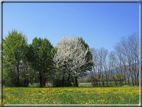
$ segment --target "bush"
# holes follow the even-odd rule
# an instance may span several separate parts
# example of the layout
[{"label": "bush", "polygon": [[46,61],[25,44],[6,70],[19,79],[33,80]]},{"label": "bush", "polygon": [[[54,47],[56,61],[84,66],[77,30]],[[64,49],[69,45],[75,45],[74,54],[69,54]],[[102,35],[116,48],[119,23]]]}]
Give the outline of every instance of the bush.
[{"label": "bush", "polygon": [[9,69],[11,70],[8,70],[4,68],[3,69],[3,80],[2,81],[4,86],[9,87],[13,86],[17,86],[18,81],[17,80],[17,72],[14,72],[16,71]]},{"label": "bush", "polygon": [[4,78],[3,79],[3,85],[7,87],[14,87],[18,85],[18,82],[16,77],[13,77],[13,78],[8,75]]},{"label": "bush", "polygon": [[29,80],[25,79],[23,79],[23,78],[19,80],[19,83],[20,87],[28,87],[29,83]]},{"label": "bush", "polygon": [[3,80],[3,85],[7,87],[12,87],[17,86],[17,82],[16,79],[13,83],[12,81],[14,81],[10,78],[7,78],[7,80]]},{"label": "bush", "polygon": [[[62,79],[56,78],[53,80],[53,87],[62,87]],[[69,81],[65,80],[64,81],[64,86],[69,86],[67,87],[72,86],[73,86],[71,79],[71,77]]]},{"label": "bush", "polygon": [[[5,75],[5,78],[3,78],[3,85],[7,87],[17,87],[18,86],[18,82],[17,75],[13,77],[10,75]],[[21,77],[19,77],[19,86],[23,87],[27,87],[29,83],[29,81]]]},{"label": "bush", "polygon": [[56,77],[53,81],[53,87],[61,87],[62,85],[62,80],[61,80],[57,78]]}]

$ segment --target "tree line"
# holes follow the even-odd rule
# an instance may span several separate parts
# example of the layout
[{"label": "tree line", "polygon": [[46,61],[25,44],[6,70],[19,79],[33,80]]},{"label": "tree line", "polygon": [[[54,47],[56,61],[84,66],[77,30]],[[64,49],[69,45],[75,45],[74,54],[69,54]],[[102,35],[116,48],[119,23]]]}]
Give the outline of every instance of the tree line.
[{"label": "tree line", "polygon": [[53,47],[53,46],[48,39],[44,38],[45,39],[35,37],[32,41],[32,43],[28,45],[26,36],[21,33],[19,33],[16,31],[11,31],[13,32],[9,32],[8,36],[4,39],[3,40],[3,84],[6,86],[28,86],[29,83],[38,82],[40,83],[40,87],[43,87],[47,81],[51,81],[53,82],[53,86],[78,86],[78,82],[77,80],[78,76],[87,75],[86,70],[92,69],[91,68],[92,63],[91,61],[92,55],[90,51],[89,52],[89,47],[82,38],[77,38],[63,37],[58,43],[56,47]]},{"label": "tree line", "polygon": [[126,38],[121,38],[120,42],[116,43],[114,47],[114,51],[108,52],[108,50],[104,48],[98,49],[92,49],[93,59],[94,64],[93,65],[90,77],[90,79],[89,79],[93,86],[112,86],[133,85],[139,85],[139,41],[138,34],[136,33]]},{"label": "tree line", "polygon": [[99,49],[91,49],[87,43],[82,38],[62,37],[57,44],[55,48],[47,38],[44,39],[35,37],[30,45],[27,43],[27,39],[25,35],[16,31],[8,32],[8,36],[3,40],[3,79],[2,78],[3,85],[7,86],[28,87],[29,83],[33,84],[35,82],[39,82],[41,87],[45,86],[46,82],[48,81],[52,82],[54,87],[74,86],[78,86],[78,78],[87,75],[89,71],[91,73],[90,80],[94,86],[101,86],[101,82],[104,87],[106,82],[108,87],[108,84],[110,81],[118,82],[122,85],[123,81],[127,80],[129,85],[129,80],[131,77],[133,85],[138,83],[139,74],[138,69],[139,58],[138,49],[139,49],[138,42],[137,34],[130,36],[127,40],[123,38],[120,43],[116,44],[114,47],[115,51],[108,53],[108,50],[103,48]]}]

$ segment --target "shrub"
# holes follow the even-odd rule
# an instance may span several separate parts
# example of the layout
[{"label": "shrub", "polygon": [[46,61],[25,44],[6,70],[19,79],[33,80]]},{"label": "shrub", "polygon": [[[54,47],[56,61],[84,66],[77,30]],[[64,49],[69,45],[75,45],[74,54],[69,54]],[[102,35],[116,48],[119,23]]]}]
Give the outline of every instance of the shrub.
[{"label": "shrub", "polygon": [[27,79],[21,78],[23,79],[20,79],[19,83],[20,87],[28,87],[29,83],[29,80]]},{"label": "shrub", "polygon": [[53,87],[61,87],[62,85],[62,80],[61,80],[57,78],[56,77],[53,81]]}]

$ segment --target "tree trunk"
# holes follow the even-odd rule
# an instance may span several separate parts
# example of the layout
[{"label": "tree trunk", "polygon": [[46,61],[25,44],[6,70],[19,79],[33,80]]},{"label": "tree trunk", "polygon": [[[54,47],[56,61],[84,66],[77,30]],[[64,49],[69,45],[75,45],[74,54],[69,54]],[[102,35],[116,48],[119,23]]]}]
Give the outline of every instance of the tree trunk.
[{"label": "tree trunk", "polygon": [[99,82],[98,80],[99,83],[99,87],[100,85],[100,75],[99,78]]},{"label": "tree trunk", "polygon": [[18,61],[17,67],[18,77],[18,88],[19,86],[19,59]]},{"label": "tree trunk", "polygon": [[129,84],[129,77],[128,79],[128,86]]},{"label": "tree trunk", "polygon": [[75,77],[75,86],[78,87],[78,84],[77,77]]},{"label": "tree trunk", "polygon": [[111,86],[113,86],[113,81],[111,81]]},{"label": "tree trunk", "polygon": [[113,79],[111,77],[111,86],[113,86]]},{"label": "tree trunk", "polygon": [[94,82],[95,82],[94,86],[97,86],[97,82],[95,78],[94,77]]},{"label": "tree trunk", "polygon": [[106,78],[107,86],[108,88],[108,80]]},{"label": "tree trunk", "polygon": [[98,86],[100,86],[100,79],[98,82]]},{"label": "tree trunk", "polygon": [[75,79],[73,77],[72,82],[73,80],[73,86],[75,86]]},{"label": "tree trunk", "polygon": [[29,77],[31,85],[33,84],[33,79],[30,77]]},{"label": "tree trunk", "polygon": [[43,85],[45,88],[46,83],[45,81]]},{"label": "tree trunk", "polygon": [[136,86],[136,74],[135,76],[135,80],[134,78],[135,84]]},{"label": "tree trunk", "polygon": [[33,79],[31,79],[31,85],[33,85]]},{"label": "tree trunk", "polygon": [[40,78],[39,76],[40,82],[40,87],[42,87],[42,79],[41,70],[40,72]]},{"label": "tree trunk", "polygon": [[117,87],[117,81],[114,77],[115,84]]},{"label": "tree trunk", "polygon": [[71,86],[70,75],[69,73],[67,80],[67,86]]},{"label": "tree trunk", "polygon": [[121,87],[123,83],[123,79],[120,79],[120,85]]},{"label": "tree trunk", "polygon": [[[65,69],[64,69],[62,82],[62,87],[66,86],[65,85],[65,76],[64,78],[65,73]],[[65,67],[66,67],[66,66],[65,65]]]},{"label": "tree trunk", "polygon": [[132,84],[134,87],[134,78],[132,76]]},{"label": "tree trunk", "polygon": [[135,78],[135,86],[136,84],[136,76]]},{"label": "tree trunk", "polygon": [[64,87],[64,77],[63,75],[62,83],[62,87]]},{"label": "tree trunk", "polygon": [[43,85],[41,85],[45,87],[46,83],[44,79],[43,80]]},{"label": "tree trunk", "polygon": [[62,83],[62,87],[66,86],[65,85],[65,76],[64,78],[66,67],[66,61],[63,63],[65,63],[64,67],[65,67],[63,71],[63,76]]},{"label": "tree trunk", "polygon": [[97,86],[99,86],[98,79],[97,81]]},{"label": "tree trunk", "polygon": [[102,74],[102,82],[104,88],[104,83],[103,76]]},{"label": "tree trunk", "polygon": [[122,81],[120,75],[119,77],[119,83],[121,87],[122,85]]},{"label": "tree trunk", "polygon": [[125,74],[126,69],[126,67],[124,73],[125,84],[126,86],[126,72]]},{"label": "tree trunk", "polygon": [[96,86],[96,81],[94,79],[94,85],[92,86]]},{"label": "tree trunk", "polygon": [[125,79],[125,86],[126,84],[126,77]]},{"label": "tree trunk", "polygon": [[40,76],[39,80],[40,78],[40,87],[42,87],[42,78]]},{"label": "tree trunk", "polygon": [[139,71],[137,74],[137,85],[139,85]]},{"label": "tree trunk", "polygon": [[108,88],[108,77],[106,73],[106,82]]}]

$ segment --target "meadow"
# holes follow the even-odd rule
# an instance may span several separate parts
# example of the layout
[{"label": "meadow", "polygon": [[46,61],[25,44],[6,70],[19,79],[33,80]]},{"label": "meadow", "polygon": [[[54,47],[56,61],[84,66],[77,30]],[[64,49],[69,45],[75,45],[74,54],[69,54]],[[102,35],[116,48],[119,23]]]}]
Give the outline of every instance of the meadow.
[{"label": "meadow", "polygon": [[[82,87],[58,87],[60,88],[55,87],[49,87],[39,88],[32,86],[34,87],[25,87],[27,88],[21,87],[4,87],[3,90],[3,104],[139,104],[139,87]],[[85,85],[83,84],[78,84],[81,85]],[[51,84],[49,85],[51,86]],[[89,85],[88,83],[87,85]]]}]

